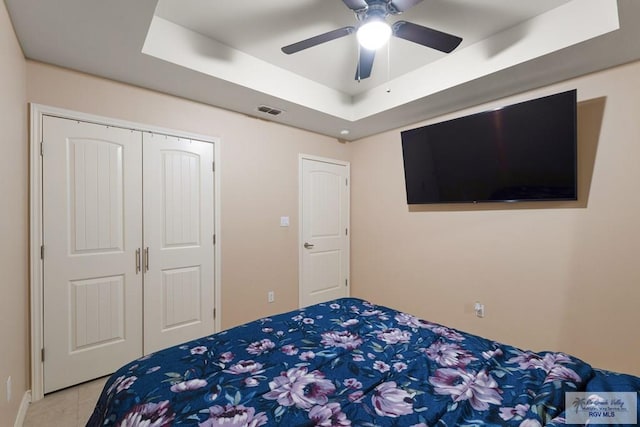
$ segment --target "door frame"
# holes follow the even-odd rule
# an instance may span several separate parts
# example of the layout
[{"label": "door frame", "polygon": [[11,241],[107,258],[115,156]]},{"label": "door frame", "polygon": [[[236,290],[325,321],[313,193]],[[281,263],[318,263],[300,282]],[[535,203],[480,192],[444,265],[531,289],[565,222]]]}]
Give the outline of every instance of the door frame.
[{"label": "door frame", "polygon": [[44,373],[42,357],[42,351],[44,343],[43,310],[44,305],[43,292],[43,264],[41,249],[43,244],[42,173],[42,157],[41,153],[43,136],[42,129],[43,116],[50,116],[107,126],[118,127],[143,132],[197,140],[214,144],[214,232],[216,236],[214,252],[214,287],[215,309],[214,332],[221,331],[221,243],[221,156],[221,138],[133,122],[33,103],[29,103],[30,134],[29,139],[29,175],[30,179],[29,186],[29,268],[30,310],[31,402],[44,398]]},{"label": "door frame", "polygon": [[300,153],[298,165],[298,188],[299,190],[298,205],[298,292],[299,296],[298,301],[298,306],[302,309],[303,301],[303,277],[302,270],[303,264],[302,260],[303,254],[303,243],[304,245],[303,231],[303,161],[308,160],[343,166],[346,167],[347,180],[349,184],[347,187],[347,227],[348,231],[346,247],[347,255],[347,270],[346,274],[349,285],[349,295],[351,290],[350,267],[350,239],[351,235],[350,218],[350,179],[350,162],[346,161],[305,154]]}]

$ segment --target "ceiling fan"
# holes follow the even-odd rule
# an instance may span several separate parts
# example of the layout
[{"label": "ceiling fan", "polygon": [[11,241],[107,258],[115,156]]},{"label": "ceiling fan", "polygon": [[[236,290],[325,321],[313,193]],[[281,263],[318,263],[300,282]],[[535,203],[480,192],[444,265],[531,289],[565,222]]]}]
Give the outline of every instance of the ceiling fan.
[{"label": "ceiling fan", "polygon": [[[349,26],[334,30],[282,47],[282,51],[286,54],[292,54],[320,44],[346,36],[356,32],[358,37],[359,45],[359,59],[355,77],[357,81],[370,77],[377,48],[383,46],[391,35],[406,40],[447,53],[452,51],[461,43],[462,38],[427,27],[402,20],[396,22],[391,26],[385,22],[388,15],[397,15],[402,13],[424,0],[342,0],[345,5],[354,12],[359,23],[357,27]],[[367,34],[379,39],[370,45]]]}]

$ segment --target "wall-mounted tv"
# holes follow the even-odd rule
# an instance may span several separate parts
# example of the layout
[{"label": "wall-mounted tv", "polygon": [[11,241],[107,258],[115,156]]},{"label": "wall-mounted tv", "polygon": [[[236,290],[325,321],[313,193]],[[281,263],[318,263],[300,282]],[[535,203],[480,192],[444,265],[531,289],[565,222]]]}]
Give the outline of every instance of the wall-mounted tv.
[{"label": "wall-mounted tv", "polygon": [[401,132],[407,199],[408,204],[414,204],[482,202],[577,200],[577,95],[576,90],[569,91],[410,130]]}]

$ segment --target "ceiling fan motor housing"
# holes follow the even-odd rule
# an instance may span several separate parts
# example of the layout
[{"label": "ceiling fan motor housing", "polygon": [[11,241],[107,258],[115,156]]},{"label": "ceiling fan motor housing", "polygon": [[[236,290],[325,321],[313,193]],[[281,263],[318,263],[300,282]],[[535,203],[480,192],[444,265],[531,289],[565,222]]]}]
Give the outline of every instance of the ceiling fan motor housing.
[{"label": "ceiling fan motor housing", "polygon": [[368,0],[368,7],[354,11],[358,21],[364,22],[368,22],[370,20],[379,20],[384,21],[387,16],[391,14],[399,14],[400,12],[394,7],[390,1],[382,0]]}]

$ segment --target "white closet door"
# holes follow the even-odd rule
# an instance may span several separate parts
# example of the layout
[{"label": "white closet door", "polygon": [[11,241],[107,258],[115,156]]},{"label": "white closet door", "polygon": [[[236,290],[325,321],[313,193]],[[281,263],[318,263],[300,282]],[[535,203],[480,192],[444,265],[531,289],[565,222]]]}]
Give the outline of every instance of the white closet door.
[{"label": "white closet door", "polygon": [[50,117],[43,117],[44,149],[43,164],[44,318],[44,392],[49,392],[111,373],[125,363],[142,355],[142,273],[136,271],[136,251],[140,246],[142,231],[141,133],[132,131]]},{"label": "white closet door", "polygon": [[143,166],[144,192],[144,256],[143,266],[145,270],[144,293],[144,352],[147,354],[169,346],[214,333],[214,249],[213,144],[144,133],[143,139],[144,161]]},{"label": "white closet door", "polygon": [[348,184],[349,170],[348,165],[333,163],[328,161],[303,158],[301,162],[301,195],[299,203],[301,204],[300,293],[300,305],[304,306],[349,296],[349,238],[348,234],[349,214],[349,188]]}]

